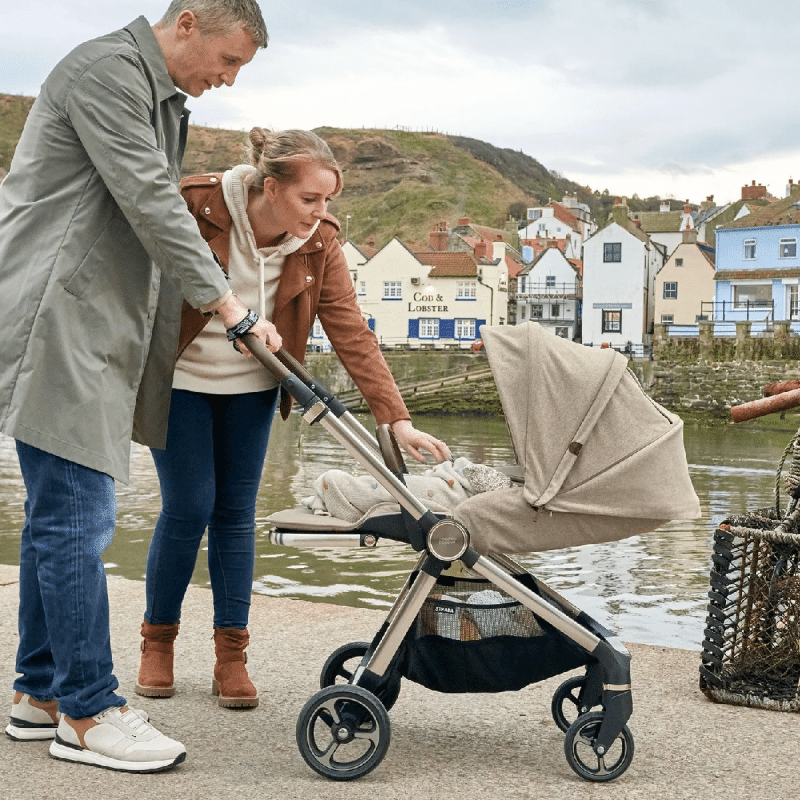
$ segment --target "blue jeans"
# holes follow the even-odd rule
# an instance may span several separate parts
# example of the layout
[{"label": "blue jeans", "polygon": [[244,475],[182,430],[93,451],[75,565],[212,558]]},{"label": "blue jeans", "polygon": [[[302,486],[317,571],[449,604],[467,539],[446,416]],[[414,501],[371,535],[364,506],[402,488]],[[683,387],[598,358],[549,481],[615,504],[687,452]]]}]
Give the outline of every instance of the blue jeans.
[{"label": "blue jeans", "polygon": [[245,629],[248,623],[255,551],[255,507],[270,431],[278,396],[278,388],[266,391],[233,395],[219,395],[173,390],[166,450],[151,450],[161,485],[162,509],[152,538],[147,561],[145,619],[152,624],[171,624],[179,621],[182,602],[193,572],[203,534],[208,529],[208,564],[213,598],[215,627]]},{"label": "blue jeans", "polygon": [[115,694],[119,681],[113,676],[106,577],[101,555],[111,541],[115,529],[116,501],[113,478],[17,441],[16,445],[21,471],[27,491],[25,507],[26,520],[22,531],[20,561],[19,643],[16,670],[21,676],[14,683],[15,689],[43,701],[58,699],[60,711],[74,718],[90,717],[111,706],[125,706],[125,699]]}]

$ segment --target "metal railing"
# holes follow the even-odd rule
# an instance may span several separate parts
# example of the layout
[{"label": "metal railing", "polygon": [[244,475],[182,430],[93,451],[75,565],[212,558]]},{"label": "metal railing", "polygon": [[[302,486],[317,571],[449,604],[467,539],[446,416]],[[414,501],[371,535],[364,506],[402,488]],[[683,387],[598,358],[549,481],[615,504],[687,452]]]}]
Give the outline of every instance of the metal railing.
[{"label": "metal railing", "polygon": [[700,318],[719,321],[747,321],[751,320],[763,321],[767,320],[771,322],[775,319],[774,300],[764,300],[762,301],[746,301],[742,302],[728,301],[702,301]]}]

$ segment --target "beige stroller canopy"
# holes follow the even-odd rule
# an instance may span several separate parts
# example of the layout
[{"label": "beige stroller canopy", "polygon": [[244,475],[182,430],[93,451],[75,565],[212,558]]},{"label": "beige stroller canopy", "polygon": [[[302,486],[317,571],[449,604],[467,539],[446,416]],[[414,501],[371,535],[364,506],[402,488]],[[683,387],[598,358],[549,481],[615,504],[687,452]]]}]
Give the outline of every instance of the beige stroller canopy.
[{"label": "beige stroller canopy", "polygon": [[514,451],[524,476],[523,485],[470,498],[455,509],[454,517],[466,525],[478,551],[524,552],[616,540],[651,530],[672,519],[690,519],[700,516],[699,502],[690,481],[682,438],[683,421],[650,399],[627,367],[627,359],[612,349],[594,349],[557,337],[532,321],[523,325],[482,327],[481,334],[506,417]]}]

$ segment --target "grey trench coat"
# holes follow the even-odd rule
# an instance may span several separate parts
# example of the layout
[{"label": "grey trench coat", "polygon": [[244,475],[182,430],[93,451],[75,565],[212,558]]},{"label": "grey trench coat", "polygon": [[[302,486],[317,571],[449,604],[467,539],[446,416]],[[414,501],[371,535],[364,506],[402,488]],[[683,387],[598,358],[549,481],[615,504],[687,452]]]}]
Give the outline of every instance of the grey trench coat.
[{"label": "grey trench coat", "polygon": [[33,106],[0,193],[0,297],[4,321],[0,360],[0,431],[28,444],[124,481],[128,480],[131,439],[153,447],[164,447],[182,298],[198,309],[214,303],[227,294],[227,281],[200,234],[177,188],[188,119],[183,96],[168,75],[163,54],[147,20],[141,17],[125,28],[79,46],[52,70]]}]

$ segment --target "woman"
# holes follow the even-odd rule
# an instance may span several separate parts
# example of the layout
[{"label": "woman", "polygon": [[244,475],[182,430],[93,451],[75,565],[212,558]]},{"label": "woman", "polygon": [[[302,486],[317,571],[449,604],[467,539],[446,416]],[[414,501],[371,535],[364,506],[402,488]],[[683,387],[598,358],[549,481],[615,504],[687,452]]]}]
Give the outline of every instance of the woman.
[{"label": "woman", "polygon": [[[231,347],[228,333],[219,319],[205,317],[187,305],[184,309],[172,397],[166,450],[152,450],[161,488],[163,505],[148,554],[142,656],[136,692],[146,697],[173,696],[173,644],[178,632],[181,604],[191,577],[203,532],[208,528],[208,559],[214,605],[214,638],[217,658],[212,689],[222,707],[254,707],[259,697],[246,671],[244,652],[250,638],[247,629],[254,562],[255,504],[272,421],[280,393],[275,380],[255,358],[245,358]],[[451,458],[447,445],[414,428],[376,340],[360,314],[349,271],[337,239],[339,224],[327,211],[328,202],[342,190],[341,172],[327,145],[312,132],[292,130],[274,133],[258,128],[251,130],[248,162],[222,174],[185,178],[180,189],[204,236],[227,273],[234,293],[267,320],[270,350],[282,345],[299,361],[304,357],[308,333],[317,315],[336,352],[361,391],[379,423],[390,423],[401,446],[420,462],[426,449],[438,462]],[[291,398],[285,393],[280,402],[284,420],[291,408]],[[229,333],[240,336],[258,315],[250,314],[241,329]]]}]

